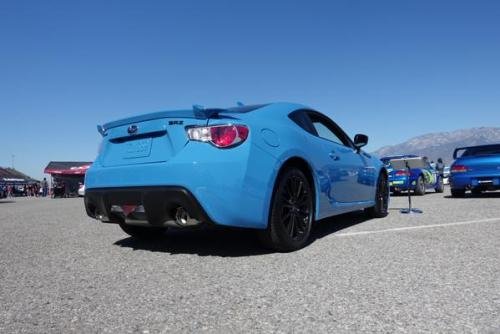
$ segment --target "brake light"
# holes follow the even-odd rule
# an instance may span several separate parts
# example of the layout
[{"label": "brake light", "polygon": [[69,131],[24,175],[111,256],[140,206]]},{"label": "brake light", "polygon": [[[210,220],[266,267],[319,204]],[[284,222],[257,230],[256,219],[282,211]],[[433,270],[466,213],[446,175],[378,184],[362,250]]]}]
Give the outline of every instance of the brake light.
[{"label": "brake light", "polygon": [[240,144],[246,140],[250,131],[247,126],[243,125],[225,124],[227,125],[220,125],[201,127],[193,127],[187,129],[188,138],[194,141],[209,142],[215,146],[221,148],[228,148]]},{"label": "brake light", "polygon": [[467,172],[469,170],[467,166],[461,165],[453,165],[450,172],[453,173],[460,173]]},{"label": "brake light", "polygon": [[411,174],[406,170],[398,170],[395,172],[395,176],[408,176]]}]

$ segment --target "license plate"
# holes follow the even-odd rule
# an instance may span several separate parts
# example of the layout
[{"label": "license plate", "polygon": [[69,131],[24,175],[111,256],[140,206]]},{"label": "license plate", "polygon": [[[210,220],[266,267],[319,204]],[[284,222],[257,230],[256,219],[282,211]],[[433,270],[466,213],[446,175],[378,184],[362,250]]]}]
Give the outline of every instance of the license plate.
[{"label": "license plate", "polygon": [[147,157],[150,155],[151,151],[152,138],[146,138],[130,141],[124,143],[125,147],[124,158],[129,159]]}]

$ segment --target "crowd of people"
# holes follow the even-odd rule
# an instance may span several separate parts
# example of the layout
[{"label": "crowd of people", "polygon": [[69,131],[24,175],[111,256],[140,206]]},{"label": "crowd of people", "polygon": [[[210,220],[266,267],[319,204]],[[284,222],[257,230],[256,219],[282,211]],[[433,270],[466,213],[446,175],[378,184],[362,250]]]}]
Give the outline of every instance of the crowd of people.
[{"label": "crowd of people", "polygon": [[45,177],[42,182],[30,183],[15,185],[17,184],[8,184],[0,186],[3,193],[5,197],[46,197],[49,193],[49,185]]}]

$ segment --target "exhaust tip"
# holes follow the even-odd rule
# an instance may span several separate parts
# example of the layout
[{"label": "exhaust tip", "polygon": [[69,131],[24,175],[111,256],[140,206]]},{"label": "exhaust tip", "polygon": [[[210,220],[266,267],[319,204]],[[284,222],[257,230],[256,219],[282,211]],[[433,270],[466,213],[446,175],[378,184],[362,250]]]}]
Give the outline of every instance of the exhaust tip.
[{"label": "exhaust tip", "polygon": [[182,226],[186,226],[190,222],[191,218],[188,212],[184,207],[181,206],[177,208],[175,214],[175,219],[176,223]]}]

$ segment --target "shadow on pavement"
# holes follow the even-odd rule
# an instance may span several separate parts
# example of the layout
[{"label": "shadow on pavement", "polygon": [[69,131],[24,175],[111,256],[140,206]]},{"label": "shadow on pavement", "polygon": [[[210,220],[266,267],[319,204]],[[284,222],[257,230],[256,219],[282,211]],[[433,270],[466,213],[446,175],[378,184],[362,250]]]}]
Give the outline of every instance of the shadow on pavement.
[{"label": "shadow on pavement", "polygon": [[[164,236],[153,240],[141,240],[129,237],[116,241],[115,245],[136,250],[145,250],[155,252],[163,252],[173,254],[196,254],[200,256],[236,257],[262,255],[273,253],[275,251],[264,248],[259,241],[256,230],[247,229],[215,228],[211,228],[192,230],[170,230],[166,232]],[[321,220],[314,223],[309,244],[326,236],[354,225],[362,223],[368,219],[362,211],[358,212],[341,215]]]},{"label": "shadow on pavement", "polygon": [[1,200],[0,198],[0,204],[13,203],[15,203],[15,201],[11,200]]}]

